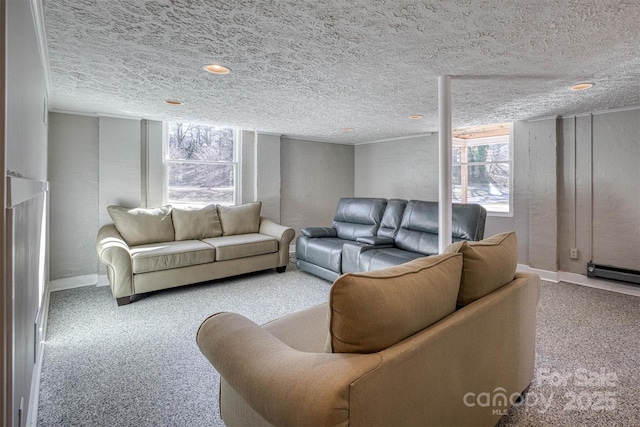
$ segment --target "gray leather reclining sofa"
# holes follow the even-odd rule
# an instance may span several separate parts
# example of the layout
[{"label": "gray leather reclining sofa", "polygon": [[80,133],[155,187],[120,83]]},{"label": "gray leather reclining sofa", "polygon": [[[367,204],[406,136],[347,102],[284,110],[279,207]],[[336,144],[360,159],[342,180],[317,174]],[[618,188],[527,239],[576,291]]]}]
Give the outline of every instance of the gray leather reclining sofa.
[{"label": "gray leather reclining sofa", "polygon": [[[343,273],[370,271],[405,263],[414,259],[438,253],[438,202],[429,201],[375,198],[341,198],[338,203],[332,227],[308,227],[301,230],[301,234],[296,240],[296,265],[300,269],[328,280],[333,281]],[[478,204],[460,204],[454,203],[452,207],[452,242],[464,240],[475,241],[483,239],[486,216],[486,210]]]}]

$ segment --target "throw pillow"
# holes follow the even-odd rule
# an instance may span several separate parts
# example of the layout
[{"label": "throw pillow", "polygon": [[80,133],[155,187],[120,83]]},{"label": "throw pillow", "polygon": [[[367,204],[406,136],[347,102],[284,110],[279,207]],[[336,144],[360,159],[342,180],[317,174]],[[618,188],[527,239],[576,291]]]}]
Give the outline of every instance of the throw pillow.
[{"label": "throw pillow", "polygon": [[171,213],[171,206],[166,206],[155,208],[129,208],[118,206],[108,206],[108,212],[114,223],[117,230],[122,236],[126,243],[130,246],[162,242],[173,241],[175,236]]},{"label": "throw pillow", "polygon": [[175,241],[188,240],[198,240],[213,237],[218,237],[222,235],[222,230],[216,205],[212,204],[204,207],[172,207],[172,216],[175,232]]},{"label": "throw pillow", "polygon": [[253,202],[240,205],[228,206],[218,205],[217,208],[224,236],[254,233],[259,232],[260,222],[261,202]]},{"label": "throw pillow", "polygon": [[380,351],[410,336],[449,315],[454,311],[459,287],[462,267],[462,256],[458,254],[445,254],[420,258],[397,266],[364,273],[347,273],[336,279],[330,291],[329,332],[327,347],[327,352],[344,353],[370,353]]},{"label": "throw pillow", "polygon": [[515,232],[501,233],[480,241],[468,241],[454,243],[445,249],[444,253],[463,253],[463,267],[460,288],[457,303],[458,309],[490,293],[513,280],[517,265],[517,240]]}]

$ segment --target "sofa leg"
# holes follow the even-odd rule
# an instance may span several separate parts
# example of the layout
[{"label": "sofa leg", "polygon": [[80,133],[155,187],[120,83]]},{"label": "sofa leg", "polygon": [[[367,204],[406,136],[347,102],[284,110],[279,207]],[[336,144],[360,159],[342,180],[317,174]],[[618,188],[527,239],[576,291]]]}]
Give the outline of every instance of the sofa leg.
[{"label": "sofa leg", "polygon": [[131,300],[130,301],[130,296],[125,296],[127,297],[122,297],[116,298],[118,307],[119,306],[121,306],[129,304]]},{"label": "sofa leg", "polygon": [[275,268],[278,273],[282,273],[285,272],[287,267],[285,266],[280,266],[282,267],[277,267]]}]

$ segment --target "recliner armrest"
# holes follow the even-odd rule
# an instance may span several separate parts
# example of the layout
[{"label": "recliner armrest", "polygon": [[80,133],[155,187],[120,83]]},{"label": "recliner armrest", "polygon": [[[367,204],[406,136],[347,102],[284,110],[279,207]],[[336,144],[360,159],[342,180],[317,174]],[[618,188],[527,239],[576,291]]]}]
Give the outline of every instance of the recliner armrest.
[{"label": "recliner armrest", "polygon": [[337,237],[337,232],[334,228],[330,227],[306,227],[301,230],[301,234],[305,236],[314,238],[321,237]]},{"label": "recliner armrest", "polygon": [[362,237],[356,238],[356,242],[361,243],[368,245],[372,245],[380,247],[380,246],[385,247],[389,247],[393,246],[394,241],[392,237],[372,236],[366,236]]}]

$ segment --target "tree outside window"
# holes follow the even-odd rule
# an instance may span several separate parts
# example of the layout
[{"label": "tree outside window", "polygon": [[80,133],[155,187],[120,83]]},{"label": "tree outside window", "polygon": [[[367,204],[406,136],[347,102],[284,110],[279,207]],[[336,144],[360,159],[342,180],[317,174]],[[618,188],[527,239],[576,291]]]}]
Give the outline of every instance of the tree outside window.
[{"label": "tree outside window", "polygon": [[167,123],[167,138],[165,156],[167,183],[166,187],[168,204],[188,204],[195,205],[216,203],[225,205],[229,205],[237,203],[238,166],[236,137],[233,129],[177,122]]},{"label": "tree outside window", "polygon": [[490,212],[496,212],[507,213],[511,211],[511,176],[512,164],[509,134],[488,137],[466,138],[453,138],[452,169],[453,193],[452,198],[454,202],[463,203],[477,203],[482,205]]}]

